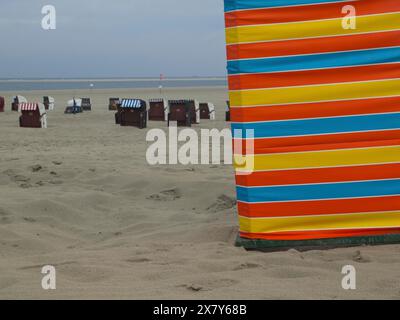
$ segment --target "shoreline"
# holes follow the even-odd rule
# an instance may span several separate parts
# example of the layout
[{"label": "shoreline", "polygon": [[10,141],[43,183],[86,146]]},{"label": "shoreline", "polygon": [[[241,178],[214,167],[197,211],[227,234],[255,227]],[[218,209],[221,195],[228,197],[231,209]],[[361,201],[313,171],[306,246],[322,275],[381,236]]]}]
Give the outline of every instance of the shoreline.
[{"label": "shoreline", "polygon": [[[35,83],[39,83],[48,82],[53,83],[66,82],[70,83],[89,82],[127,82],[125,81],[132,82],[139,82],[148,81],[146,82],[160,81],[160,78],[89,78],[75,79],[73,78],[69,79],[65,79],[59,78],[61,79],[0,79],[0,83],[10,83],[14,82],[18,83],[22,82]],[[166,78],[162,80],[163,82],[182,81],[217,81],[221,80],[222,81],[226,80],[226,77],[210,77],[188,78],[181,77],[177,78]]]},{"label": "shoreline", "polygon": [[[104,88],[70,89],[45,89],[23,90],[0,90],[0,96],[10,95],[10,93],[18,93],[22,95],[25,93],[28,94],[36,94],[40,92],[65,93],[71,92],[72,91],[77,93],[82,92],[86,93],[91,92],[98,94],[99,93],[125,92],[128,91],[141,92],[145,91],[152,92],[159,91],[160,88],[152,87],[150,88]],[[180,91],[203,90],[224,90],[228,91],[228,86],[196,86],[194,87],[163,87],[164,93],[168,91]]]}]

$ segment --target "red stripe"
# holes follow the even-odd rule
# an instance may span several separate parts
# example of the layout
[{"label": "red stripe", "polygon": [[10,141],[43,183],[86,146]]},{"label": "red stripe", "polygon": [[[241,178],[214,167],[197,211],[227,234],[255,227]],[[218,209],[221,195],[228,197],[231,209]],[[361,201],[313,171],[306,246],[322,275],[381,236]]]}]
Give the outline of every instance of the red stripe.
[{"label": "red stripe", "polygon": [[375,236],[379,235],[400,234],[400,228],[383,228],[381,229],[357,229],[337,230],[315,231],[282,232],[278,233],[259,234],[253,233],[248,233],[240,232],[240,237],[250,239],[269,240],[275,241],[284,240],[302,240],[323,239],[355,237]]},{"label": "red stripe", "polygon": [[286,170],[275,171],[255,172],[250,175],[236,175],[236,184],[242,186],[269,186],[301,184],[326,183],[338,182],[355,181],[375,180],[382,179],[393,179],[400,178],[400,163],[394,164],[369,165],[357,166],[308,169]]},{"label": "red stripe", "polygon": [[353,213],[391,211],[400,210],[400,196],[385,196],[381,197],[362,198],[352,199],[344,199],[322,200],[304,201],[282,202],[258,203],[250,203],[238,202],[238,210],[240,215],[246,217],[260,218],[265,217],[283,217],[306,216],[318,215],[341,214],[349,214]]},{"label": "red stripe", "polygon": [[370,66],[338,68],[319,70],[297,71],[287,72],[267,73],[232,75],[228,77],[229,86],[230,90],[262,89],[284,87],[311,85],[317,85],[337,83],[391,79],[400,78],[400,63],[395,63],[391,64],[375,65]]},{"label": "red stripe", "polygon": [[342,13],[342,8],[346,5],[351,5],[355,7],[358,16],[400,11],[400,4],[398,0],[364,0],[345,3],[334,3],[298,6],[294,7],[272,8],[237,11],[225,13],[226,28],[238,26],[279,23],[329,19],[342,18],[347,15]]},{"label": "red stripe", "polygon": [[395,112],[400,111],[400,96],[398,97],[365,99],[357,100],[326,102],[310,103],[286,105],[274,106],[265,106],[242,108],[238,107],[230,109],[231,113],[231,120],[234,122],[243,122],[266,121],[297,119],[309,118],[328,117],[350,115]]},{"label": "red stripe", "polygon": [[[314,147],[310,145],[330,144],[334,144],[369,141],[381,141],[388,140],[390,145],[400,145],[400,130],[389,130],[387,131],[379,131],[355,133],[335,134],[322,135],[281,138],[274,138],[254,139],[254,154],[264,154],[269,152],[273,148],[293,147],[298,146],[306,151],[309,145],[311,151]],[[248,145],[244,139],[243,141],[242,147],[243,153]],[[235,154],[241,154],[241,150],[235,150]],[[317,146],[315,149],[321,148],[321,146]]]},{"label": "red stripe", "polygon": [[319,38],[279,41],[230,45],[227,46],[227,54],[228,60],[245,59],[284,56],[308,54],[313,54],[340,51],[358,50],[385,47],[398,46],[400,43],[400,31],[392,31],[388,32],[380,32],[356,35],[338,36]]}]

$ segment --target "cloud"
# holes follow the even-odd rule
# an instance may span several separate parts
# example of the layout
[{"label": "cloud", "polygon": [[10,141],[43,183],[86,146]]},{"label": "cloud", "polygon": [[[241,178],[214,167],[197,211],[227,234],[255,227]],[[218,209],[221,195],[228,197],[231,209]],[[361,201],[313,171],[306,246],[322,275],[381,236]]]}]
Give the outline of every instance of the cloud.
[{"label": "cloud", "polygon": [[[214,75],[225,75],[225,45],[222,0],[120,0],[112,2],[107,0],[46,0],[5,0],[0,15],[0,37],[7,48],[0,55],[0,69],[3,77],[80,77],[125,76],[155,76],[162,72],[171,76]],[[53,4],[57,11],[57,29],[52,31],[41,30],[41,7],[47,4]]]}]

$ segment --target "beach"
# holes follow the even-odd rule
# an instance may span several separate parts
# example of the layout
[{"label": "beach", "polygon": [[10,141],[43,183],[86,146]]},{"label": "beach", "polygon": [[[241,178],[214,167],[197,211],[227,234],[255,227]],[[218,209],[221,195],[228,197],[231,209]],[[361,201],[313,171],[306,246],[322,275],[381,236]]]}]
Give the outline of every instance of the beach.
[{"label": "beach", "polygon": [[[0,299],[376,299],[400,299],[400,245],[319,250],[301,252],[294,250],[270,253],[245,250],[234,246],[238,228],[235,198],[235,181],[232,165],[166,165],[150,166],[146,161],[146,132],[153,128],[168,129],[165,122],[149,122],[147,129],[117,126],[114,122],[114,111],[108,111],[108,99],[112,97],[149,99],[161,97],[158,89],[90,89],[73,90],[12,92],[0,92],[6,99],[6,112],[0,115]],[[202,102],[212,102],[216,107],[216,121],[205,120],[193,128],[224,129],[230,126],[225,120],[225,102],[228,98],[226,87],[203,87],[199,88],[164,88],[162,96],[168,99],[194,98]],[[28,100],[41,102],[44,95],[50,95],[56,99],[56,109],[48,112],[48,129],[24,129],[18,127],[18,113],[10,111],[11,97],[17,94],[25,96]],[[75,115],[63,115],[67,100],[77,97],[91,97],[93,111]],[[41,269],[45,265],[53,265],[57,271],[57,290],[43,291]],[[357,290],[347,291],[342,288],[342,266],[353,265],[357,270]]]}]

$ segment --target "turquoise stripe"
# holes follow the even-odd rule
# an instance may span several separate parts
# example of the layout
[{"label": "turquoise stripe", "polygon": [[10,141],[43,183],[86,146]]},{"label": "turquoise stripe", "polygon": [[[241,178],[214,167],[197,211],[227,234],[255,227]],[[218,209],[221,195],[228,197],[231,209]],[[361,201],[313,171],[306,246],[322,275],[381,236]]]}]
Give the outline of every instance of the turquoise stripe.
[{"label": "turquoise stripe", "polygon": [[237,191],[238,200],[246,202],[269,202],[292,201],[317,200],[365,197],[387,196],[400,194],[400,179],[394,179],[392,180],[369,181],[342,183],[318,184],[291,186],[283,186],[261,187],[249,188],[238,186]]},{"label": "turquoise stripe", "polygon": [[355,1],[343,0],[225,0],[225,12],[237,10],[253,9],[266,8],[272,8],[277,7],[292,6],[305,5],[325,3],[342,2],[353,2]]},{"label": "turquoise stripe", "polygon": [[383,130],[400,129],[400,113],[385,114],[368,115],[310,119],[306,119],[286,121],[254,122],[255,123],[233,123],[232,128],[235,138],[253,138],[247,136],[247,132],[251,132],[255,138],[268,138],[292,136],[314,135],[323,134],[354,132]]},{"label": "turquoise stripe", "polygon": [[394,47],[380,49],[351,51],[325,54],[301,55],[286,57],[279,57],[255,59],[243,60],[234,60],[228,61],[228,71],[230,75],[250,73],[277,72],[307,70],[329,68],[346,67],[358,65],[364,65],[386,63],[400,62],[400,47]]}]

